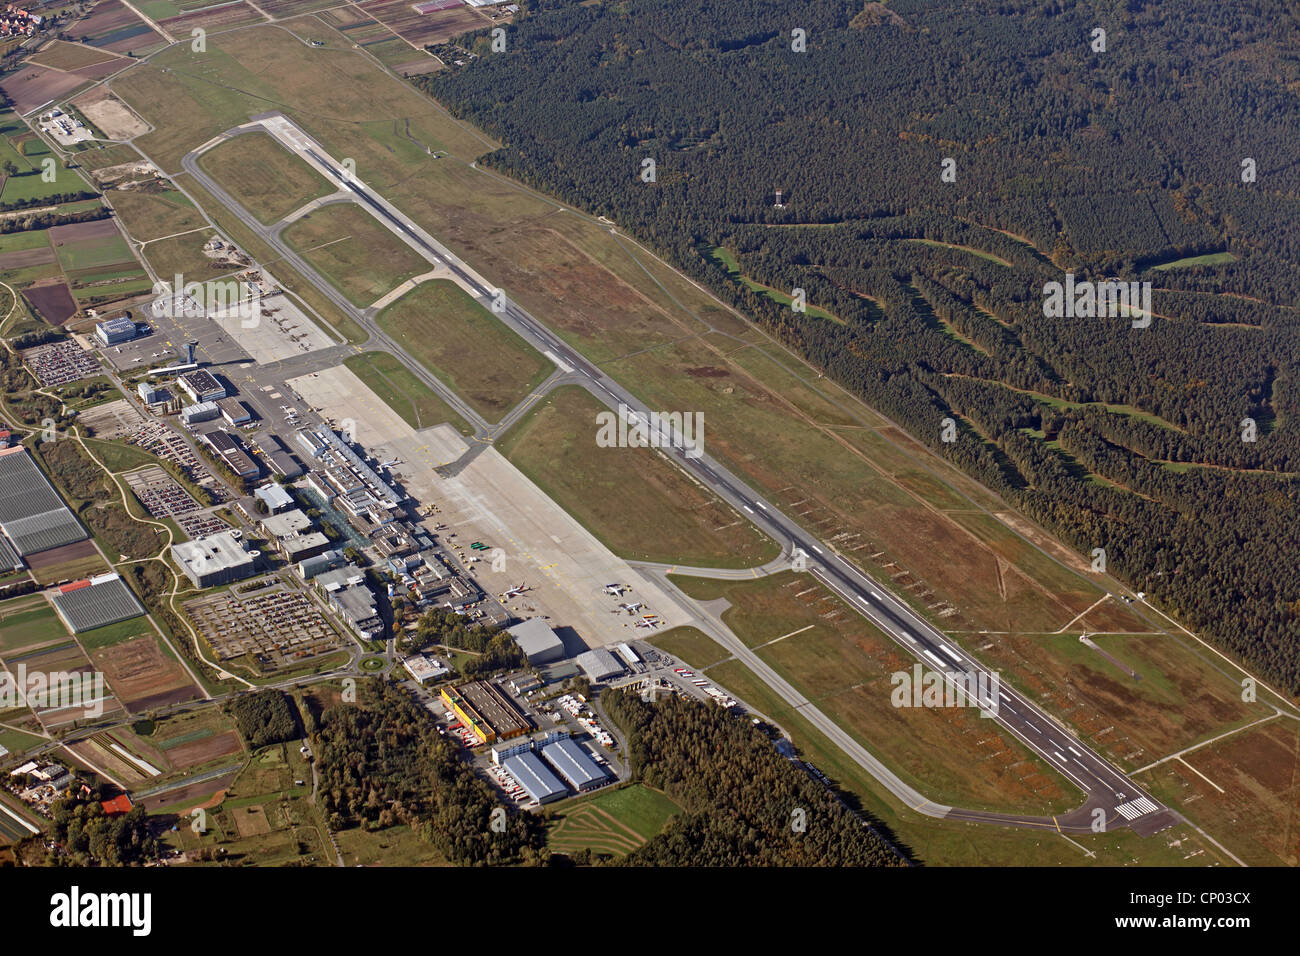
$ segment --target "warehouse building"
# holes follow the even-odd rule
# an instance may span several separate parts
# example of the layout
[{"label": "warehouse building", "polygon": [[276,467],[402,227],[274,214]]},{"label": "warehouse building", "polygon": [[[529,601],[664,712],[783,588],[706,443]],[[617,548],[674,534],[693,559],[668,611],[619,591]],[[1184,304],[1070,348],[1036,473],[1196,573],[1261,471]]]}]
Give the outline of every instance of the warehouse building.
[{"label": "warehouse building", "polygon": [[533,618],[511,627],[507,630],[527,657],[530,664],[537,665],[553,662],[562,659],[565,655],[563,644],[552,628],[541,618]]},{"label": "warehouse building", "polygon": [[249,576],[254,573],[259,552],[246,550],[236,531],[218,533],[198,540],[176,544],[171,547],[171,557],[196,587],[205,588],[233,582]]},{"label": "warehouse building", "polygon": [[444,702],[478,738],[481,743],[490,743],[522,735],[532,729],[531,722],[507,696],[488,682],[477,681],[459,686],[453,685],[443,688],[441,695]]},{"label": "warehouse building", "polygon": [[571,739],[566,738],[557,740],[542,747],[540,755],[560,776],[571,788],[580,793],[602,786],[607,782],[608,778],[604,770],[587,752]]},{"label": "warehouse building", "polygon": [[598,648],[578,655],[575,662],[591,681],[599,682],[619,675],[625,670],[609,651],[602,648]]},{"label": "warehouse building", "polygon": [[124,316],[96,323],[95,334],[102,345],[106,347],[115,345],[130,341],[136,337],[137,331],[134,321]]},{"label": "warehouse building", "polygon": [[247,480],[257,478],[260,473],[260,468],[243,449],[237,438],[222,428],[202,437],[218,456],[236,475]]},{"label": "warehouse building", "polygon": [[227,396],[227,391],[213,375],[205,369],[197,369],[179,376],[178,381],[181,386],[191,397],[195,403],[214,402]]},{"label": "warehouse building", "polygon": [[52,598],[55,610],[68,628],[75,634],[142,616],[145,610],[125,582],[114,572],[62,586]]},{"label": "warehouse building", "polygon": [[229,423],[236,426],[246,424],[252,421],[252,414],[247,405],[238,399],[226,398],[217,401],[222,417]]},{"label": "warehouse building", "polygon": [[531,751],[526,751],[505,759],[502,765],[527,793],[534,800],[540,805],[564,798],[567,794],[566,788]]},{"label": "warehouse building", "polygon": [[180,413],[182,421],[185,425],[190,425],[216,419],[219,415],[219,408],[215,401],[206,401],[183,407]]},{"label": "warehouse building", "polygon": [[19,444],[0,450],[0,528],[12,543],[14,549],[21,557],[86,539],[88,535],[77,519],[67,507],[26,450]]},{"label": "warehouse building", "polygon": [[343,618],[362,639],[373,640],[382,637],[384,632],[384,625],[378,613],[376,599],[371,589],[363,584],[327,592],[329,605],[337,614]]}]

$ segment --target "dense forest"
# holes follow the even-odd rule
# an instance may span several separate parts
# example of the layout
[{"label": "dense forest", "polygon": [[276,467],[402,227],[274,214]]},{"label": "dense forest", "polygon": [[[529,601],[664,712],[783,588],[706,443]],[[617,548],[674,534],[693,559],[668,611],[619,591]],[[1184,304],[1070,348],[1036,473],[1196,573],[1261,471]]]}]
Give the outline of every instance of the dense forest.
[{"label": "dense forest", "polygon": [[[493,865],[545,862],[543,822],[533,815],[508,812],[495,798],[492,791],[458,756],[453,742],[438,734],[428,711],[399,689],[377,679],[361,683],[357,702],[331,705],[320,714],[312,739],[320,781],[320,804],[334,830],[354,826],[379,829],[408,824],[451,863]],[[494,829],[494,811],[501,823]]]},{"label": "dense forest", "polygon": [[283,742],[299,737],[302,733],[297,712],[290,698],[280,690],[269,689],[238,696],[228,705],[228,711],[235,719],[237,728],[252,750],[272,744]]},{"label": "dense forest", "polygon": [[39,861],[46,865],[83,867],[94,865],[117,866],[141,864],[157,858],[157,841],[151,836],[148,816],[144,808],[137,806],[126,813],[110,816],[104,812],[97,797],[75,796],[55,801],[51,807],[52,822],[47,836],[58,848],[54,851],[45,851],[42,845],[43,859],[36,852],[44,837],[34,837],[27,842],[31,851],[24,856],[29,865]]},{"label": "dense forest", "polygon": [[[618,4],[533,0],[508,31],[505,53],[488,53],[486,33],[457,39],[485,55],[412,82],[507,144],[482,162],[615,222],[757,321],[823,370],[1083,553],[1105,547],[1109,570],[1294,692],[1300,692],[1300,431],[1295,379],[1300,355],[1300,145],[1300,61],[1289,44],[1300,23],[1300,9],[1286,0],[1147,2],[1143,0],[974,0],[962,3],[843,0],[627,0]],[[1045,288],[1068,273],[1083,281],[1150,282],[1153,314],[1145,328],[1126,315],[1048,317]],[[791,309],[761,288],[800,290],[833,319]],[[955,442],[941,440],[947,418],[958,424]],[[656,163],[652,182],[641,176],[646,158]]]},{"label": "dense forest", "polygon": [[650,705],[631,692],[610,689],[600,699],[608,715],[626,734],[633,777],[668,794],[686,811],[670,820],[665,829],[623,860],[627,865],[686,866],[891,866],[906,862],[887,841],[847,810],[831,793],[778,753],[762,732],[718,707],[675,696]]}]

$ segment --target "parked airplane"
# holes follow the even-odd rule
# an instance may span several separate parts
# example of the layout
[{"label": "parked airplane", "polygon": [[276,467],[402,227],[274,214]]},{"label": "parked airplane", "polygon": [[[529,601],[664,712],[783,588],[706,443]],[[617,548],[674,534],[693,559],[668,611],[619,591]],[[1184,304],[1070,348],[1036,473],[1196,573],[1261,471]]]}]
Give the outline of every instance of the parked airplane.
[{"label": "parked airplane", "polygon": [[502,599],[508,599],[512,597],[526,592],[532,590],[525,583],[521,583],[520,585],[510,589],[503,593]]},{"label": "parked airplane", "polygon": [[627,586],[615,583],[605,585],[604,589],[604,593],[617,597],[621,595],[625,590],[631,590]]}]

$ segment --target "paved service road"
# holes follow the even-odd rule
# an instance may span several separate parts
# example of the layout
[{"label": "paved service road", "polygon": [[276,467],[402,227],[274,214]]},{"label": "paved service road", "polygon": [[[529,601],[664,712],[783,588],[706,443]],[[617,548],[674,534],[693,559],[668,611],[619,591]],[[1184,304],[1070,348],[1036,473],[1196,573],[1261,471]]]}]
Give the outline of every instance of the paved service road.
[{"label": "paved service road", "polygon": [[[854,564],[808,533],[710,456],[692,448],[675,432],[665,435],[678,464],[786,547],[786,554],[806,562],[806,570],[925,665],[953,682],[964,676],[982,677],[984,687],[997,687],[997,699],[979,701],[995,721],[1087,796],[1082,806],[1053,818],[966,810],[933,804],[895,775],[722,626],[709,626],[709,632],[901,800],[920,812],[943,818],[1081,833],[1126,826],[1145,836],[1174,824],[1179,819],[1016,690],[1001,685],[985,667]],[[447,269],[454,280],[554,363],[561,373],[548,380],[547,386],[579,384],[611,409],[624,406],[631,421],[648,421],[650,410],[481,276],[342,165],[330,158],[323,147],[281,114],[265,114],[226,136],[261,128],[342,188],[433,265]],[[184,165],[225,203],[229,197],[197,167],[196,155],[225,137],[219,137],[185,157]],[[294,258],[299,269],[352,315],[356,310],[301,260]],[[362,322],[374,338],[397,351],[370,321]],[[693,612],[711,625],[711,617],[695,604]],[[406,363],[419,374],[425,370],[406,355]],[[256,219],[231,206],[256,228]],[[432,383],[444,396],[448,390],[435,379]]]}]

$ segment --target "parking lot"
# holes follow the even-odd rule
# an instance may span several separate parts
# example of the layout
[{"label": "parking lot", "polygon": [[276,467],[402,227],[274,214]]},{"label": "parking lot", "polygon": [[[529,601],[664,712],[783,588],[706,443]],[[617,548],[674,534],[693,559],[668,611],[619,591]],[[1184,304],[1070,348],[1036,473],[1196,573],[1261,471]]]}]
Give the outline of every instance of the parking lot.
[{"label": "parking lot", "polygon": [[85,350],[74,341],[63,341],[29,348],[22,353],[22,359],[37,377],[43,386],[50,387],[62,385],[99,375],[102,370],[94,354]]}]

